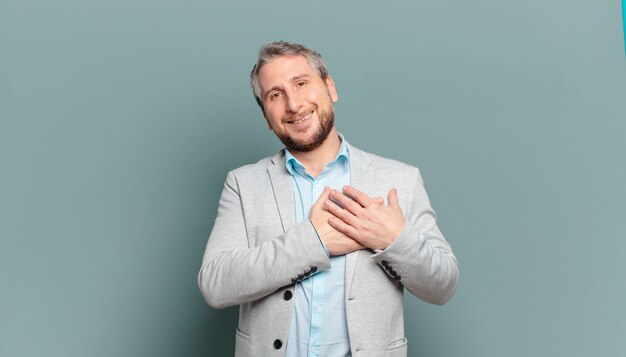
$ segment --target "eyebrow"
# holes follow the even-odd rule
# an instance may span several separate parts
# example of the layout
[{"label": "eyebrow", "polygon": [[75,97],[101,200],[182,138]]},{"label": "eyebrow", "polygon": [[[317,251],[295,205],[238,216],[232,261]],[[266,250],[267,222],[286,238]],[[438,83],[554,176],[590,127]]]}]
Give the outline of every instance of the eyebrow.
[{"label": "eyebrow", "polygon": [[300,75],[293,76],[293,77],[289,80],[293,82],[294,81],[298,81],[296,80],[307,78],[311,76],[308,74],[298,74]]}]

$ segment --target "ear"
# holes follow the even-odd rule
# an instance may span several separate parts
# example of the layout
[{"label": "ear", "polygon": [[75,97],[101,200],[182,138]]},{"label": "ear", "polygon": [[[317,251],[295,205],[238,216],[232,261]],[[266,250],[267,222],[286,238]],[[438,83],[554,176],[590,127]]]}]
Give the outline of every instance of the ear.
[{"label": "ear", "polygon": [[338,96],[336,88],[333,80],[331,76],[329,74],[325,80],[325,83],[329,93],[331,99],[334,104],[338,101]]}]

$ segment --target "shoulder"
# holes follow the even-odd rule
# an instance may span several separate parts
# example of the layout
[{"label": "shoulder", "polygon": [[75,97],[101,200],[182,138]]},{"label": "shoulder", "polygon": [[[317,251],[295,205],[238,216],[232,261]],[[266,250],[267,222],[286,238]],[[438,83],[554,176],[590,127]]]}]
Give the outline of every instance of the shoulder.
[{"label": "shoulder", "polygon": [[264,158],[260,160],[255,163],[248,164],[234,169],[228,173],[228,177],[239,178],[252,178],[259,179],[262,175],[266,175],[267,169],[276,165],[284,165],[284,150],[280,150],[280,151],[274,154]]},{"label": "shoulder", "polygon": [[419,176],[419,169],[416,167],[403,162],[364,151],[353,146],[350,146],[351,159],[353,158],[358,161],[367,163],[377,171],[392,175],[405,176]]}]

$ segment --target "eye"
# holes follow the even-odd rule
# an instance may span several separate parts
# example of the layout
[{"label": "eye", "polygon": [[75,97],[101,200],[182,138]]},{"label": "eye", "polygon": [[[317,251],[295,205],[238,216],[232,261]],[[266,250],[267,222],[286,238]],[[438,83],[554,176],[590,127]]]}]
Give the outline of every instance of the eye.
[{"label": "eye", "polygon": [[278,99],[278,98],[282,96],[282,93],[278,92],[275,92],[269,95],[271,96],[269,97],[271,101],[274,101]]},{"label": "eye", "polygon": [[306,81],[299,81],[298,83],[297,81],[297,86],[300,87],[306,85]]}]

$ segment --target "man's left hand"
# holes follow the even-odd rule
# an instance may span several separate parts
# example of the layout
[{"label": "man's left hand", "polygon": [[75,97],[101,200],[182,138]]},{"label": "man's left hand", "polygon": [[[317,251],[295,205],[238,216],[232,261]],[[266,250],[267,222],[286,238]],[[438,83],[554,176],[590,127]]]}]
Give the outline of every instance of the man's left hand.
[{"label": "man's left hand", "polygon": [[374,199],[362,192],[351,186],[344,186],[343,193],[336,190],[331,190],[329,198],[324,203],[324,208],[335,216],[329,218],[328,222],[332,227],[365,246],[375,250],[383,250],[393,243],[403,231],[405,220],[400,207],[396,189],[391,189],[388,194],[388,205],[382,205]]}]

